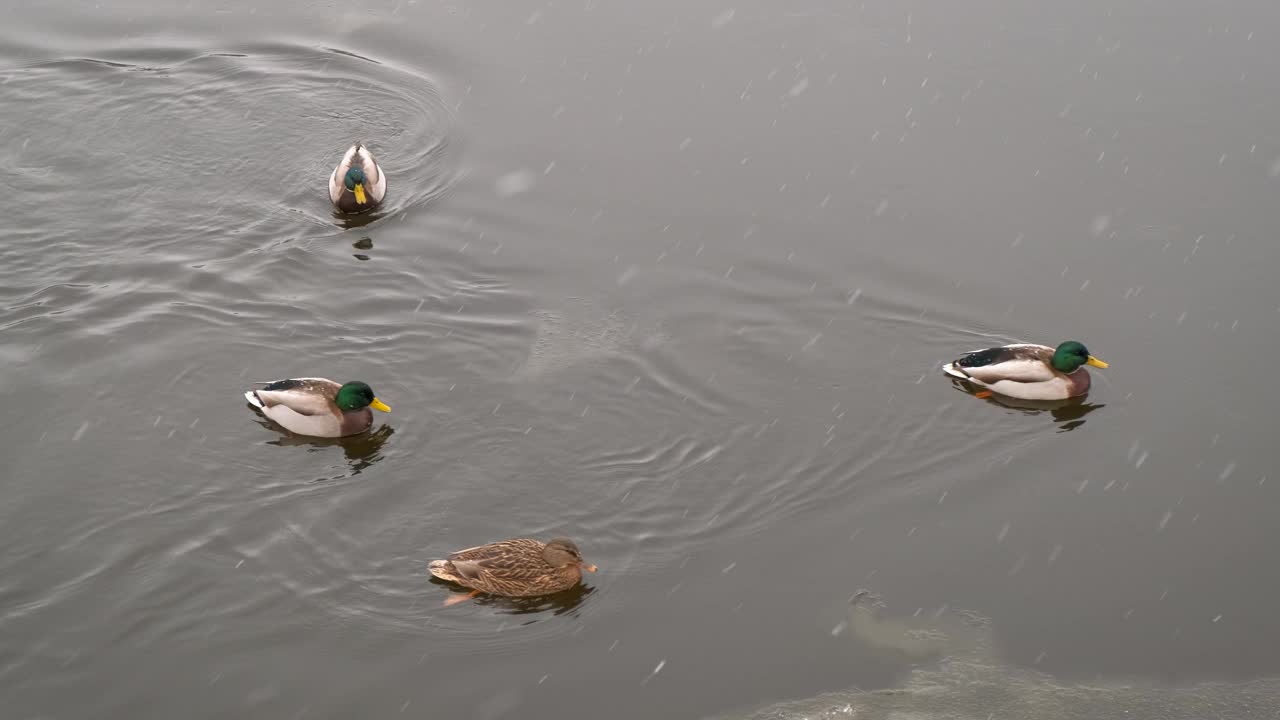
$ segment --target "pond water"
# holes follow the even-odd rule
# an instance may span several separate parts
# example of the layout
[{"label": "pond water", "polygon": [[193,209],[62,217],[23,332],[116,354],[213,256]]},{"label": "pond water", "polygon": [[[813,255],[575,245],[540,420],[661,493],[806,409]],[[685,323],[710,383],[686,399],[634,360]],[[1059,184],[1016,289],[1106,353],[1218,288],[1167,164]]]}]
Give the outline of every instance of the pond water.
[{"label": "pond water", "polygon": [[[1273,634],[1280,489],[1271,419],[1280,306],[1276,195],[1280,188],[1280,8],[1273,3],[798,2],[372,2],[0,3],[0,187],[10,202],[0,270],[0,387],[8,410],[0,435],[0,698],[12,718],[309,718],[1098,717],[1120,707],[1132,718],[1277,717],[1280,651]],[[452,550],[508,537],[572,536],[599,570],[577,592],[529,602],[486,599],[448,608],[425,563]],[[1107,362],[1086,399],[1040,408],[974,397],[938,370],[962,351],[1008,342],[1080,340]],[[366,380],[393,409],[373,434],[339,442],[292,438],[254,415],[241,397],[251,381],[312,376]],[[390,178],[387,205],[376,217],[334,218],[324,184],[342,152],[357,139],[371,146]],[[883,599],[883,626],[861,623],[849,597],[865,587]],[[981,619],[974,641],[956,642],[957,617]],[[922,649],[901,640],[919,634],[942,639]]]}]

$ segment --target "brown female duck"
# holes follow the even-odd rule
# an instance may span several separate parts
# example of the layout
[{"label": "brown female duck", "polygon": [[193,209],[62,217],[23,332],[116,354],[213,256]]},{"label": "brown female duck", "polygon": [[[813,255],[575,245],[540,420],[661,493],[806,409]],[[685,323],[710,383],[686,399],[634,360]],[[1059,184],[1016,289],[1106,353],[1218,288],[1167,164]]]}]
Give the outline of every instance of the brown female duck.
[{"label": "brown female duck", "polygon": [[454,552],[446,560],[434,560],[429,563],[429,571],[436,577],[472,589],[467,595],[456,595],[445,602],[446,606],[470,599],[482,593],[510,597],[530,597],[554,594],[568,589],[581,582],[582,570],[594,573],[598,568],[584,561],[576,544],[569,539],[557,538],[545,543],[537,540],[521,538],[502,541]]}]

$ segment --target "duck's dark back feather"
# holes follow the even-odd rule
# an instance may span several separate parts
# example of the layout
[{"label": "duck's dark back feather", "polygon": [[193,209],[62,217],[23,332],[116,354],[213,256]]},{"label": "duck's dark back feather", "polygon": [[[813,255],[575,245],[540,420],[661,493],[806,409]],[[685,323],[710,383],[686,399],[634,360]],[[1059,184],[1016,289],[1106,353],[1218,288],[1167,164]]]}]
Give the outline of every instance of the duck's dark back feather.
[{"label": "duck's dark back feather", "polygon": [[960,357],[955,363],[958,367],[982,367],[1015,359],[1015,355],[1009,348],[997,347],[978,351]]},{"label": "duck's dark back feather", "polygon": [[980,350],[967,354],[956,360],[954,364],[962,368],[973,368],[989,366],[1017,360],[1037,360],[1048,362],[1052,357],[1052,349],[1046,355],[1045,348],[1033,345],[1010,345]]}]

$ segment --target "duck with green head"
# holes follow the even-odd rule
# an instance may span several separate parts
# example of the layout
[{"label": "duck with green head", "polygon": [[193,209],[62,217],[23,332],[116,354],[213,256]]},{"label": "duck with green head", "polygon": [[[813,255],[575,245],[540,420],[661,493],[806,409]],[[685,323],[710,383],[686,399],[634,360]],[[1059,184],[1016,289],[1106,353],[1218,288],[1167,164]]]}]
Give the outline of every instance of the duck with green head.
[{"label": "duck with green head", "polygon": [[338,211],[349,214],[364,213],[378,208],[384,200],[387,187],[386,177],[368,149],[360,143],[356,143],[345,154],[331,175],[329,182],[329,192],[331,200]]},{"label": "duck with green head", "polygon": [[1034,344],[1014,344],[970,352],[943,367],[943,372],[993,393],[1026,400],[1061,400],[1085,394],[1091,386],[1091,378],[1084,365],[1107,369],[1106,363],[1091,355],[1086,347],[1078,341],[1065,341],[1055,348]]},{"label": "duck with green head", "polygon": [[343,384],[324,378],[296,378],[258,384],[264,387],[244,392],[246,400],[270,419],[296,434],[316,437],[333,438],[358,434],[369,430],[373,423],[371,408],[390,413],[390,407],[378,399],[369,385],[361,381],[354,381]]}]

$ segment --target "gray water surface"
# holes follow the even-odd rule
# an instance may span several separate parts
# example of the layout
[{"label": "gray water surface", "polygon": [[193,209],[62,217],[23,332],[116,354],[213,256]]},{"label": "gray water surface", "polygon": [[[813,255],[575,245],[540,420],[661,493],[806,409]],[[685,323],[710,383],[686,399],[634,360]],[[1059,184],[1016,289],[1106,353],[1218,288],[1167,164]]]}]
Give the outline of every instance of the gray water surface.
[{"label": "gray water surface", "polygon": [[[0,450],[0,704],[12,718],[621,718],[782,717],[991,718],[1204,717],[1280,717],[1275,616],[1278,479],[1273,422],[1280,299],[1276,199],[1280,184],[1280,10],[1272,2],[831,2],[374,2],[0,3],[0,190],[9,201],[0,275],[0,389],[7,408]],[[579,591],[537,601],[484,600],[446,609],[425,563],[451,550],[507,537],[569,535],[601,569]],[[1087,398],[1044,409],[973,398],[937,370],[961,351],[1007,342],[1081,340],[1108,363]],[[314,375],[368,381],[394,410],[373,435],[339,442],[291,438],[253,415],[241,396],[250,381]],[[344,148],[366,141],[390,176],[388,206],[376,217],[347,221],[331,215],[324,183]],[[861,587],[883,596],[888,616],[945,636],[958,610],[982,618],[978,641],[910,653],[851,618],[848,598]]]}]

